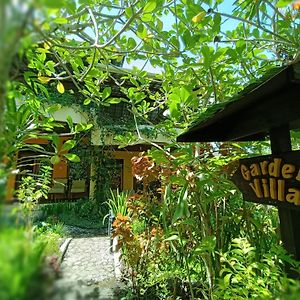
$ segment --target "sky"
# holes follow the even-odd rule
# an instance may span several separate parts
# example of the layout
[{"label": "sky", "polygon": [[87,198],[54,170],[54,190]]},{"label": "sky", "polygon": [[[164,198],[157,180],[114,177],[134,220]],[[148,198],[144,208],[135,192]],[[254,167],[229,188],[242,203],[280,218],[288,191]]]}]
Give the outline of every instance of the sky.
[{"label": "sky", "polygon": [[[148,62],[145,67],[145,61],[143,60],[138,60],[132,61],[129,63],[125,60],[123,67],[127,69],[132,69],[133,67],[144,68],[147,72],[156,74],[162,72],[162,69],[159,67],[154,67]],[[233,2],[235,1],[229,0],[225,0],[219,7],[219,11],[222,12],[227,13],[231,13],[233,9]],[[164,29],[162,30],[169,30],[171,29],[173,24],[174,24],[174,18],[170,15],[163,17]],[[231,20],[230,22],[226,22],[224,25],[223,29],[225,30],[229,30],[233,28],[237,23],[237,21],[235,21]],[[134,34],[132,34],[132,37],[134,37]]]}]

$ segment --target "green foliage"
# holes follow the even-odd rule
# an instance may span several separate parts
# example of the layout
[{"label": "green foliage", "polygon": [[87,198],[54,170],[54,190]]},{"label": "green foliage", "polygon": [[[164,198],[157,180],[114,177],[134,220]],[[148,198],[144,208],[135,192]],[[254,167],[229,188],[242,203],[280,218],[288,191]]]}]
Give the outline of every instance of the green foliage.
[{"label": "green foliage", "polygon": [[17,192],[18,198],[21,202],[20,209],[22,214],[28,225],[31,223],[32,215],[34,209],[37,204],[38,200],[43,197],[46,198],[48,197],[48,192],[50,188],[51,178],[52,172],[52,168],[48,166],[41,166],[40,174],[36,179],[31,176],[25,176],[23,177],[19,188]]},{"label": "green foliage", "polygon": [[129,196],[129,192],[125,192],[121,191],[120,193],[119,189],[115,190],[110,189],[110,197],[106,202],[107,205],[110,211],[112,212],[113,216],[117,216],[118,214],[125,215],[123,216],[127,215],[127,205],[126,200]]},{"label": "green foliage", "polygon": [[49,222],[39,221],[34,223],[33,229],[37,234],[48,233],[53,233],[58,235],[61,237],[65,236],[66,234],[65,227],[64,229],[64,224],[60,222],[54,222],[52,221],[50,216],[47,221]]},{"label": "green foliage", "polygon": [[53,230],[49,230],[42,233],[39,232],[36,238],[36,240],[44,243],[45,245],[45,247],[43,253],[44,257],[57,255],[56,256],[58,257],[60,254],[60,250],[59,248],[61,239],[61,235],[52,231]]},{"label": "green foliage", "polygon": [[[76,202],[65,202],[49,204],[42,205],[40,208],[42,213],[42,221],[50,224],[53,232],[59,234],[59,235],[64,234],[64,230],[60,231],[60,224],[82,227],[83,228],[93,228],[98,229],[103,227],[101,220],[104,215],[99,209],[98,204],[92,199],[81,199]],[[54,223],[56,225],[51,225]]]},{"label": "green foliage", "polygon": [[[273,299],[277,296],[281,296],[288,288],[288,287],[298,283],[297,282],[287,278],[283,270],[284,266],[284,262],[291,260],[282,249],[273,245],[270,249],[270,252],[263,255],[260,261],[257,261],[255,254],[255,250],[246,239],[241,238],[237,239],[233,239],[231,249],[227,252],[221,255],[221,262],[225,265],[220,272],[221,278],[214,294],[217,299],[232,299],[233,297],[236,299]],[[300,266],[295,261],[294,264]]]},{"label": "green foliage", "polygon": [[[44,118],[55,108],[45,108],[41,99],[50,96],[45,85],[57,90],[61,101],[70,101],[70,94],[75,90],[82,95],[80,107],[97,113],[97,124],[102,127],[106,120],[113,124],[113,119],[104,118],[103,109],[122,99],[133,113],[129,118],[132,124],[125,128],[125,132],[136,130],[142,121],[152,125],[150,114],[164,112],[165,119],[156,129],[171,140],[204,112],[210,104],[221,103],[241,91],[245,85],[257,80],[267,70],[277,65],[285,65],[299,60],[299,10],[288,1],[234,1],[231,12],[225,9],[225,1],[143,1],[120,3],[109,0],[102,2],[90,0],[71,1],[39,0],[25,2],[20,5],[19,1],[0,1],[0,11],[4,21],[1,27],[0,63],[0,196],[4,198],[3,188],[9,173],[16,167],[14,159],[17,152],[24,147],[26,138],[38,136],[41,131],[51,132],[58,126],[52,118]],[[226,149],[210,144],[201,146],[196,156],[191,145],[180,149],[174,144],[175,152],[152,153],[154,160],[159,157],[161,170],[157,170],[164,191],[162,198],[144,189],[144,194],[128,200],[132,219],[120,218],[116,224],[123,237],[124,258],[130,266],[135,297],[166,298],[201,298],[212,299],[215,292],[225,295],[221,280],[248,279],[252,295],[262,292],[267,297],[285,289],[285,275],[277,265],[274,270],[282,280],[267,291],[265,279],[275,280],[266,271],[273,267],[270,259],[265,256],[271,245],[279,242],[276,233],[277,219],[273,209],[245,204],[225,175],[225,164],[235,157],[262,149],[261,145],[249,145],[239,148],[233,145]],[[109,181],[107,161],[103,154],[90,152],[93,162],[101,170],[90,177],[97,183],[96,201],[103,202],[108,191]],[[39,196],[31,179],[26,179],[19,195],[29,203]],[[245,272],[222,271],[221,252],[231,264],[240,260],[239,268]],[[146,64],[129,72],[115,66],[125,60],[128,64],[141,59]],[[67,117],[71,132],[77,134],[88,129],[90,125],[75,124]],[[54,146],[54,153],[45,153],[52,156],[52,162],[59,162],[57,135],[49,136]],[[147,63],[159,68],[161,74],[150,76],[143,70]],[[245,285],[241,287],[233,281],[232,288],[237,295],[245,295]],[[86,217],[92,210],[89,203],[82,206],[82,214]],[[245,243],[234,247],[231,242],[248,240],[253,249]],[[222,153],[223,149],[230,158],[214,157],[214,153]],[[128,134],[129,142],[136,142],[136,135]],[[268,275],[260,274],[255,264],[259,265]],[[79,160],[75,153],[68,157],[75,162]],[[35,144],[31,149],[44,151]],[[16,105],[15,99],[20,99],[20,105]],[[28,65],[24,73],[24,60]],[[262,266],[257,262],[265,258]],[[81,207],[75,205],[77,214]],[[113,86],[118,87],[117,96]],[[220,289],[215,285],[220,282]]]},{"label": "green foliage", "polygon": [[43,252],[46,244],[41,240],[33,240],[30,236],[28,232],[22,229],[8,228],[0,231],[0,266],[1,270],[0,275],[0,298],[10,300],[20,299],[21,300],[38,298],[43,297],[42,291],[40,288],[44,285],[40,282],[41,278],[41,272],[43,259]]},{"label": "green foliage", "polygon": [[[202,156],[195,155],[195,149],[190,145],[186,145],[168,154],[161,150],[153,150],[148,153],[158,163],[156,168],[150,158],[144,160],[141,166],[135,165],[136,174],[146,184],[141,195],[133,195],[127,199],[127,217],[118,217],[114,224],[115,234],[119,235],[124,259],[132,273],[133,292],[137,298],[142,297],[154,299],[182,298],[219,299],[246,298],[251,299],[263,297],[268,300],[286,293],[295,283],[287,278],[283,266],[287,263],[298,269],[297,263],[287,256],[279,245],[279,238],[276,231],[278,224],[277,211],[273,208],[244,202],[229,180],[226,172],[231,173],[235,164],[234,160],[228,167],[229,157],[211,155],[217,150],[207,146]],[[149,178],[149,171],[156,173],[161,181],[162,196],[148,191],[149,184],[145,178]],[[245,156],[243,147],[228,146],[227,155],[234,152],[235,156]]]}]

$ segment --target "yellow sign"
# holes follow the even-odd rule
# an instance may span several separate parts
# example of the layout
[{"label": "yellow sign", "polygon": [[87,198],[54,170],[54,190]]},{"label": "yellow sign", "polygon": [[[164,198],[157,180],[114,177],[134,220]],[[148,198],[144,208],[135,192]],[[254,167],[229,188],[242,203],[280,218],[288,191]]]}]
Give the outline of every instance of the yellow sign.
[{"label": "yellow sign", "polygon": [[296,151],[279,155],[283,157],[269,156],[264,156],[240,160],[239,168],[232,179],[242,192],[245,200],[270,204],[277,204],[273,202],[289,203],[293,205],[300,206],[300,151]]},{"label": "yellow sign", "polygon": [[241,163],[240,169],[242,175],[245,180],[248,181],[250,186],[254,192],[257,198],[270,198],[274,200],[282,201],[286,201],[292,203],[296,205],[300,205],[300,189],[294,188],[289,188],[286,193],[285,182],[288,179],[294,178],[300,182],[300,169],[295,166],[296,165],[283,163],[281,158],[274,158],[274,161],[268,161],[266,160],[259,163],[255,163],[250,165],[249,167]]}]

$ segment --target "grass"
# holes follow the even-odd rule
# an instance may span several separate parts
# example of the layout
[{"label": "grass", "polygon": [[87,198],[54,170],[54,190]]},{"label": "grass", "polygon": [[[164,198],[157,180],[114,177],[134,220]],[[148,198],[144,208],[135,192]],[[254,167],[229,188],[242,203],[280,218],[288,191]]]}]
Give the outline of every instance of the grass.
[{"label": "grass", "polygon": [[78,215],[71,212],[67,212],[65,213],[61,213],[58,217],[59,221],[65,224],[66,225],[75,226],[83,228],[92,229],[98,229],[104,227],[102,220],[100,216],[97,218],[93,218],[93,216],[89,217],[84,216],[84,217]]},{"label": "grass", "polygon": [[52,223],[62,222],[65,225],[75,226],[88,229],[100,229],[107,226],[107,224],[103,224],[103,216],[97,205],[93,200],[83,199],[73,203],[67,202],[56,203],[43,205],[39,206],[38,218],[37,216],[38,221],[46,221]]}]

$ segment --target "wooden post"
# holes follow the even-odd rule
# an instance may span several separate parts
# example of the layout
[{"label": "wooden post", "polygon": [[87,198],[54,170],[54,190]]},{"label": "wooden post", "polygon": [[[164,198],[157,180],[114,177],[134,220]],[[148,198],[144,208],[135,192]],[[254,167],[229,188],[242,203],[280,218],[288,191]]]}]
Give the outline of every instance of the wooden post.
[{"label": "wooden post", "polygon": [[[300,232],[300,212],[291,208],[279,207],[278,210],[280,222],[280,228],[281,238],[284,246],[287,251],[294,256],[295,259],[300,260],[300,240],[299,236]],[[270,133],[270,137],[272,153],[276,155],[284,152],[288,152],[292,150],[289,126],[285,125],[279,127],[271,128],[269,132]],[[297,275],[289,268],[291,267],[287,266],[287,272],[291,277],[295,277]]]}]

